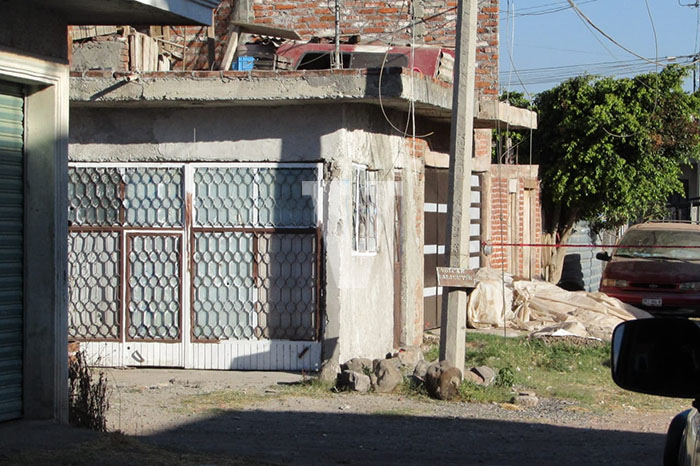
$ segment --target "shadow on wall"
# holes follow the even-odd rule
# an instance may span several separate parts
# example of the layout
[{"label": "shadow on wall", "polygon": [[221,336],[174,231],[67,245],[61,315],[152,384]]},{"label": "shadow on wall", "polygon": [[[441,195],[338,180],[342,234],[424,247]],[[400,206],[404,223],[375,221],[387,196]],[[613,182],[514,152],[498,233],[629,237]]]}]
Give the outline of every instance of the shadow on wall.
[{"label": "shadow on wall", "polygon": [[[319,160],[321,152],[321,138],[334,132],[343,127],[348,130],[366,129],[378,134],[390,135],[398,133],[388,125],[369,123],[373,118],[344,120],[342,107],[332,94],[339,90],[329,89],[327,98],[314,98],[317,100],[276,100],[275,105],[263,106],[244,105],[188,107],[184,104],[162,108],[130,108],[71,107],[70,144],[111,144],[122,145],[231,142],[278,140],[289,141],[283,144],[282,153],[274,159],[285,161]],[[381,91],[385,108],[395,126],[401,129],[405,128],[408,103],[404,98],[398,105],[394,98],[403,94],[402,75],[390,67],[383,72]],[[365,97],[379,100],[379,70],[370,70],[366,76]],[[233,158],[250,158],[250,154],[228,154]],[[376,105],[368,105],[368,115],[378,111]],[[118,83],[100,93],[108,93],[122,85]]]},{"label": "shadow on wall", "polygon": [[616,465],[657,465],[662,457],[664,435],[656,434],[575,428],[529,423],[473,419],[438,418],[407,414],[390,412],[373,414],[331,413],[304,411],[267,411],[263,408],[255,411],[230,411],[142,438],[146,442],[181,451],[245,457],[255,461],[285,464],[363,464],[382,465],[389,464],[412,465],[440,464],[521,465],[576,465],[605,464],[613,458]]}]

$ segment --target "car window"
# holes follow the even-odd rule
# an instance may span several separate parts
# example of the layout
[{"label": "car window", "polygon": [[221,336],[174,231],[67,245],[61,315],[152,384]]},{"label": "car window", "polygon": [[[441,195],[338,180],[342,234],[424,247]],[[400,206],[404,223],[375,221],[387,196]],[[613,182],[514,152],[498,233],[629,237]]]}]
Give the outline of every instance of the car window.
[{"label": "car window", "polygon": [[617,249],[615,255],[624,256],[654,258],[664,258],[684,260],[700,260],[700,232],[693,231],[645,230],[631,230],[624,235],[619,244],[622,248]]}]

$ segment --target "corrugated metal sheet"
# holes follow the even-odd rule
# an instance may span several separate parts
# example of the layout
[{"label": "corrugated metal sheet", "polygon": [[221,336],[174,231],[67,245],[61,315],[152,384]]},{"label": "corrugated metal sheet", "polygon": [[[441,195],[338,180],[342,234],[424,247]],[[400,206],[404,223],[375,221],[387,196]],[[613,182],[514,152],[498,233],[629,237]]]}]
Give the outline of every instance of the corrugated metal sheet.
[{"label": "corrugated metal sheet", "polygon": [[[588,291],[598,291],[604,263],[594,256],[603,249],[591,247],[592,248],[569,248],[564,260],[562,275],[560,284],[569,289],[576,289]],[[575,225],[575,230],[567,244],[576,245],[591,245],[600,243],[597,238],[591,237],[590,228],[586,222],[580,222]]]},{"label": "corrugated metal sheet", "polygon": [[0,421],[22,417],[22,365],[23,343],[23,100],[21,87],[0,82]]}]

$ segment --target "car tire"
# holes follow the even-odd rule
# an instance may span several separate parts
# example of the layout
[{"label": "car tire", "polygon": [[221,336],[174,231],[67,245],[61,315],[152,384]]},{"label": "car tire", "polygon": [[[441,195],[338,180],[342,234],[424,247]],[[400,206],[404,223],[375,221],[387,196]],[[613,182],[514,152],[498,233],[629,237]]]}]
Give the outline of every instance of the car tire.
[{"label": "car tire", "polygon": [[683,437],[683,435],[687,422],[688,415],[691,410],[687,410],[680,413],[674,417],[669,426],[667,433],[663,456],[663,466],[679,466],[679,454]]}]

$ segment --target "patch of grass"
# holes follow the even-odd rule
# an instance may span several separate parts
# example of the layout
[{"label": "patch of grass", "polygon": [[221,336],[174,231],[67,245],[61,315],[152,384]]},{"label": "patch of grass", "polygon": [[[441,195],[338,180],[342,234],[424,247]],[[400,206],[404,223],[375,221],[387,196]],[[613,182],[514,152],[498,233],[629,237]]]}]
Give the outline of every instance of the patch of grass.
[{"label": "patch of grass", "polygon": [[[508,387],[513,384],[516,388],[533,390],[540,396],[573,400],[588,410],[609,409],[610,405],[652,409],[663,409],[676,408],[682,411],[688,403],[684,400],[663,398],[629,392],[616,386],[610,376],[610,344],[580,339],[531,339],[526,337],[508,338],[495,335],[468,333],[465,363],[466,368],[485,365],[491,367],[499,373],[499,383],[486,388],[466,382],[461,387],[460,394],[463,401],[498,402],[508,401],[513,396]],[[437,354],[437,345],[433,345],[425,354]]]},{"label": "patch of grass", "polygon": [[260,401],[266,397],[262,394],[231,390],[221,390],[193,395],[182,398],[179,405],[181,411],[192,413],[208,413],[215,414],[230,410],[238,410],[252,403]]},{"label": "patch of grass", "polygon": [[324,381],[317,377],[307,377],[301,382],[284,386],[278,391],[279,395],[286,396],[297,396],[320,397],[330,396],[333,392],[335,385],[334,381]]},{"label": "patch of grass", "polygon": [[428,361],[434,361],[438,359],[439,357],[439,345],[437,344],[432,344],[428,349],[423,352],[425,360]]},{"label": "patch of grass", "polygon": [[180,404],[180,410],[189,413],[204,413],[215,414],[231,410],[238,410],[257,402],[263,402],[269,399],[277,399],[287,397],[312,397],[317,398],[332,395],[333,383],[323,381],[315,377],[309,377],[298,383],[276,387],[264,393],[229,390],[223,390],[193,395],[182,398]]},{"label": "patch of grass", "polygon": [[425,386],[422,382],[412,377],[404,377],[402,383],[397,387],[396,391],[400,394],[409,397],[415,398],[430,399],[429,395]]},{"label": "patch of grass", "polygon": [[499,386],[494,384],[488,387],[484,387],[468,381],[463,381],[459,389],[459,397],[460,401],[469,402],[486,403],[495,402],[499,403],[508,402],[512,399],[513,395],[510,387]]}]

